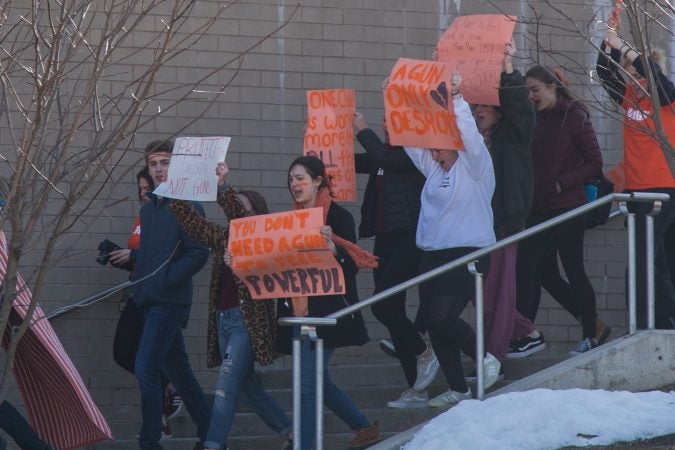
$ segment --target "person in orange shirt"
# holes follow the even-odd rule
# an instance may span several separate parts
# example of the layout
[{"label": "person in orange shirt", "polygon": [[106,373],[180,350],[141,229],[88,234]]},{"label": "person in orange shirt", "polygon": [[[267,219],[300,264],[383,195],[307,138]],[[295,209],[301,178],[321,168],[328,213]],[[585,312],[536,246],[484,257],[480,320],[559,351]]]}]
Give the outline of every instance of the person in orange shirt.
[{"label": "person in orange shirt", "polygon": [[[621,19],[614,13],[608,22],[608,29],[598,57],[596,69],[604,87],[613,101],[621,106],[625,111],[623,128],[625,185],[625,192],[652,192],[669,194],[675,200],[675,179],[669,167],[652,118],[654,112],[651,98],[653,94],[657,95],[661,120],[665,135],[671,147],[675,144],[675,85],[665,74],[665,59],[663,51],[654,49],[646,59],[656,82],[657,92],[651,93],[643,60],[635,49],[616,33]],[[664,237],[670,225],[675,222],[675,201],[671,200],[663,203],[659,214],[654,217],[656,327],[664,329],[675,328],[675,291],[668,267],[664,242]],[[646,214],[651,209],[651,205],[644,204],[633,207],[636,214],[636,248],[639,268],[646,265],[646,250],[643,237],[646,227]],[[646,276],[644,270],[637,270],[637,318],[639,327],[646,327]]]}]

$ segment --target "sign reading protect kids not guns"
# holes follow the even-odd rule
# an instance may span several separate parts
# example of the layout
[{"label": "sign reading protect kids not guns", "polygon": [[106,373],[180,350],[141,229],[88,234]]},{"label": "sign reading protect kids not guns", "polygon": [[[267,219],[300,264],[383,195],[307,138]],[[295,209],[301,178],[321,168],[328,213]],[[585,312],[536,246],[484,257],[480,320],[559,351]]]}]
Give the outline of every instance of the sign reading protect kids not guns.
[{"label": "sign reading protect kids not guns", "polygon": [[345,290],[344,276],[341,267],[329,249],[319,231],[323,224],[323,208],[313,208],[286,212],[253,216],[230,221],[228,249],[232,256],[232,270],[247,286],[253,299],[343,294]]},{"label": "sign reading protect kids not guns", "polygon": [[438,60],[443,61],[448,61],[452,63],[452,68],[460,73],[462,77],[462,93],[467,102],[477,104],[499,105],[498,91],[500,75],[505,54],[506,43],[511,40],[516,21],[516,16],[494,15],[469,15],[456,18],[442,36],[437,44]]},{"label": "sign reading protect kids not guns", "polygon": [[456,123],[451,96],[451,83],[452,71],[450,63],[400,58],[392,70],[387,87],[384,92],[386,121],[391,144],[397,146],[419,147],[441,149],[462,149],[463,146],[459,130]]},{"label": "sign reading protect kids not guns", "polygon": [[218,179],[215,173],[217,163],[224,162],[231,137],[178,137],[174,144],[167,180],[163,182],[155,189],[154,193],[159,196],[177,199],[200,201],[215,201],[217,197],[217,185]]},{"label": "sign reading protect kids not guns", "polygon": [[355,112],[355,91],[350,89],[331,89],[329,90],[313,90],[307,91],[308,117],[306,132],[304,138],[304,145],[303,154],[320,158],[325,165],[333,193],[338,201],[356,201],[356,188],[354,154],[353,116]]}]

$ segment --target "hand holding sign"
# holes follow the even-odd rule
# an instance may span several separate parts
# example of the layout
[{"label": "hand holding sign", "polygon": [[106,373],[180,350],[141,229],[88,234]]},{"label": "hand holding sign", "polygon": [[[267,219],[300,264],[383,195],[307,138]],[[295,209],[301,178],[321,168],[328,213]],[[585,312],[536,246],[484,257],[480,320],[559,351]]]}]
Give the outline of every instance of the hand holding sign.
[{"label": "hand holding sign", "polygon": [[218,186],[222,186],[223,185],[225,181],[225,177],[229,171],[229,167],[226,163],[222,162],[219,162],[216,167],[216,175],[218,179]]}]

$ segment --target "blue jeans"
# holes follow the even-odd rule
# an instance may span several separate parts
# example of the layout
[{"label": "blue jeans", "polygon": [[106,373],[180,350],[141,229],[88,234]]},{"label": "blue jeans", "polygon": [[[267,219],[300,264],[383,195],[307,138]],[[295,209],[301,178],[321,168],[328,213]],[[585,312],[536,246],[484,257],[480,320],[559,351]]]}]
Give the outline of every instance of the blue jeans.
[{"label": "blue jeans", "polygon": [[163,405],[162,371],[164,371],[181,397],[192,419],[196,423],[198,436],[203,441],[208,427],[210,412],[209,404],[199,384],[193,374],[185,347],[181,328],[188,318],[190,311],[190,305],[160,303],[145,306],[145,321],[135,363],[135,373],[138,380],[141,393],[142,425],[139,437],[139,445],[144,450],[161,450],[159,443],[162,424],[161,420]]},{"label": "blue jeans", "polygon": [[[301,345],[301,450],[311,450],[316,432],[316,370],[316,352],[308,339],[303,339]],[[368,427],[369,423],[366,417],[355,405],[349,396],[332,382],[328,370],[329,362],[335,352],[335,348],[324,348],[324,359],[323,363],[324,375],[324,404],[353,430]]]},{"label": "blue jeans", "polygon": [[[0,428],[9,434],[20,448],[26,450],[47,450],[52,448],[39,438],[38,434],[33,429],[22,415],[7,401],[3,401],[0,405]],[[0,448],[6,448],[2,446],[4,441],[0,436]]]},{"label": "blue jeans", "polygon": [[220,353],[222,360],[218,378],[215,387],[215,394],[210,423],[204,447],[219,449],[227,438],[234,418],[237,402],[240,396],[245,401],[252,406],[256,414],[264,421],[267,426],[279,435],[286,435],[292,431],[292,425],[290,420],[277,403],[264,389],[254,370],[254,357],[248,333],[239,306],[223,311],[219,311],[216,318]]}]

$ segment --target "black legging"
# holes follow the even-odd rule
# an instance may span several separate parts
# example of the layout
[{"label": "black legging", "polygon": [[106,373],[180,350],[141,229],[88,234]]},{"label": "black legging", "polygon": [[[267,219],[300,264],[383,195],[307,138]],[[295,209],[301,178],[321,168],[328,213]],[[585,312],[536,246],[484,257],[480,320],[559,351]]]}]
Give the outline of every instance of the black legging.
[{"label": "black legging", "polygon": [[[534,323],[538,311],[542,279],[549,281],[556,275],[550,271],[559,269],[551,264],[551,249],[557,249],[571,288],[579,300],[575,302],[581,317],[583,338],[596,338],[596,304],[594,290],[585,272],[583,255],[586,215],[583,214],[522,241],[518,246],[517,267],[517,310]],[[571,208],[542,212],[533,212],[528,219],[528,226],[530,227],[548,220],[572,209]],[[568,311],[571,305],[566,305]]]},{"label": "black legging", "polygon": [[[404,230],[377,235],[375,239],[374,254],[379,257],[378,269],[374,269],[375,294],[412,278],[419,274],[419,263],[421,251],[416,247],[415,238],[415,230]],[[406,290],[374,305],[371,308],[374,315],[388,330],[395,347],[408,384],[411,388],[416,380],[416,356],[426,351],[426,344],[419,334],[417,329],[408,317],[406,311]]]},{"label": "black legging", "polygon": [[[470,357],[475,360],[475,332],[467,322],[459,317],[468,303],[474,297],[474,279],[465,266],[450,271],[420,285],[420,318],[423,324],[428,330],[432,345],[448,384],[451,389],[458,392],[465,392],[467,388],[460,357],[460,350]],[[453,248],[444,250],[430,251],[424,251],[422,255],[420,272],[425,272],[472,252],[477,248]],[[480,270],[486,275],[488,265],[487,260],[480,265]]]}]

